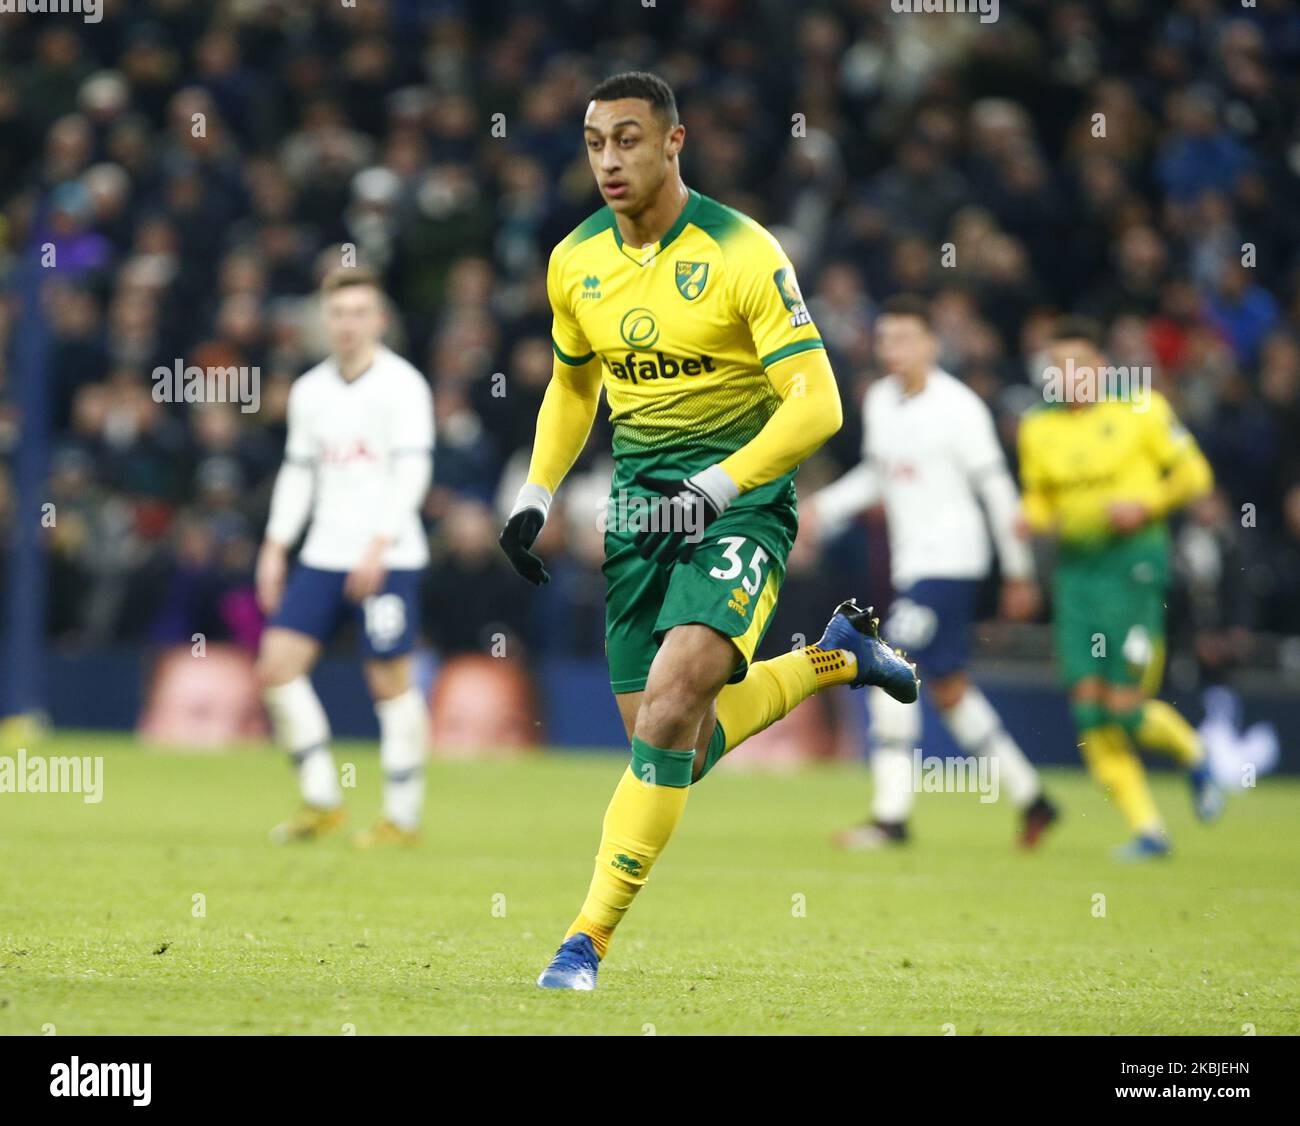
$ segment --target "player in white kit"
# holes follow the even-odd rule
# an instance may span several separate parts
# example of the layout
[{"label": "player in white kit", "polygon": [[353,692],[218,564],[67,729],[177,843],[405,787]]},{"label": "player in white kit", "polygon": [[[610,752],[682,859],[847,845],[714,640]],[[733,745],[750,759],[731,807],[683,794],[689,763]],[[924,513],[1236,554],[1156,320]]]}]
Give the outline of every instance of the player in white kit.
[{"label": "player in white kit", "polygon": [[[999,783],[1022,814],[1020,843],[1031,847],[1059,814],[1044,794],[1037,774],[982,692],[964,673],[978,589],[992,562],[990,528],[1003,575],[1002,612],[1011,618],[1031,618],[1039,608],[1031,549],[1018,532],[1019,497],[998,441],[991,413],[975,392],[936,365],[939,348],[924,300],[901,295],[886,302],[876,324],[877,358],[888,375],[871,386],[863,402],[863,461],[841,479],[812,496],[800,512],[816,537],[830,536],[861,511],[883,501],[887,523],[894,599],[884,633],[917,663],[923,685],[961,751],[993,758]],[[921,712],[872,689],[868,702],[871,723],[874,796],[870,821],[836,836],[843,847],[863,849],[903,843],[914,798],[913,756],[919,746]]]},{"label": "player in white kit", "polygon": [[[309,676],[323,648],[347,617],[359,622],[365,675],[379,721],[384,814],[377,826],[355,839],[362,846],[414,841],[423,802],[428,709],[412,681],[410,653],[418,625],[420,576],[428,563],[428,546],[419,513],[430,483],[434,440],[433,403],[429,385],[419,371],[381,343],[387,322],[384,296],[373,273],[360,267],[335,269],[321,284],[321,305],[331,356],[296,379],[290,392],[285,456],[274,487],[269,520],[255,570],[258,601],[269,618],[256,663],[277,741],[287,749],[297,769],[303,804],[298,813],[271,831],[280,841],[313,839],[340,826],[344,819],[340,783],[331,752],[329,723]],[[288,573],[287,554],[310,520],[310,528],[292,573]]]}]

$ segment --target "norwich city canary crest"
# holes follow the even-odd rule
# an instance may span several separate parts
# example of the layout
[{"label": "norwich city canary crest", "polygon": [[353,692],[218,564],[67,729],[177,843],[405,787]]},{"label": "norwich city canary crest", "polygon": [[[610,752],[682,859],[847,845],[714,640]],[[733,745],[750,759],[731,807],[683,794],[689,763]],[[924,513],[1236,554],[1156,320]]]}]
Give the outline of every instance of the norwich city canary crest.
[{"label": "norwich city canary crest", "polygon": [[677,261],[676,266],[676,284],[679,291],[686,300],[692,301],[700,295],[705,287],[708,274],[708,263],[683,261]]}]

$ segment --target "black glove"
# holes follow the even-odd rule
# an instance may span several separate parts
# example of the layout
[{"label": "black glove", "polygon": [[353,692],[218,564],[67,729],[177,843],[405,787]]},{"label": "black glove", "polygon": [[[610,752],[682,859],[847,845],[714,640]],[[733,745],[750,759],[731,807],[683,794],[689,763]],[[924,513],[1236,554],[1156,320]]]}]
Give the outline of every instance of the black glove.
[{"label": "black glove", "polygon": [[549,576],[540,557],[530,550],[545,522],[545,517],[541,510],[529,507],[521,510],[510,517],[501,534],[498,541],[516,572],[535,587],[549,582]]},{"label": "black glove", "polygon": [[667,498],[667,504],[658,504],[646,519],[647,526],[636,534],[634,541],[641,556],[663,565],[675,561],[688,562],[702,538],[705,529],[721,515],[722,510],[712,497],[697,485],[692,478],[680,479],[665,479],[636,475],[635,482],[644,488]]}]

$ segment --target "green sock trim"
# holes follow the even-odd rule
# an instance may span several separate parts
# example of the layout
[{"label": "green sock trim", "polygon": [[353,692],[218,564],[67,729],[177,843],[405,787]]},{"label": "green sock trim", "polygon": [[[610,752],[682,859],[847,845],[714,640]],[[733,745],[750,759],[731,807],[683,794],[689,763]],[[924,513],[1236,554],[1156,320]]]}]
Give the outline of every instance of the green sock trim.
[{"label": "green sock trim", "polygon": [[677,788],[690,786],[695,751],[691,750],[680,751],[657,748],[634,736],[631,745],[631,769],[638,779],[649,784]]},{"label": "green sock trim", "polygon": [[725,733],[720,722],[716,722],[715,726],[703,760],[703,766],[697,781],[705,776],[721,758],[725,752],[726,746],[726,740]]}]

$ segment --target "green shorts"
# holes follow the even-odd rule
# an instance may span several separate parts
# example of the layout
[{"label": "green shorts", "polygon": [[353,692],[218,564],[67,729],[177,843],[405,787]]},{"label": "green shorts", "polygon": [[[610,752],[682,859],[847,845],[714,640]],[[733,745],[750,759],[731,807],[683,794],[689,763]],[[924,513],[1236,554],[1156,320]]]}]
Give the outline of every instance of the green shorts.
[{"label": "green shorts", "polygon": [[606,530],[606,649],[612,689],[615,694],[643,690],[654,658],[665,634],[674,626],[695,623],[707,625],[735,641],[738,664],[730,682],[742,680],[771,620],[797,524],[792,504],[732,507],[709,527],[689,563],[676,562],[666,567],[640,557],[631,532]]},{"label": "green shorts", "polygon": [[1063,550],[1054,577],[1054,645],[1065,683],[1071,686],[1083,679],[1098,677],[1111,685],[1142,686],[1151,694],[1158,690],[1164,662],[1167,583],[1167,552],[1162,542],[1126,542],[1111,548],[1080,551]]}]

